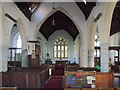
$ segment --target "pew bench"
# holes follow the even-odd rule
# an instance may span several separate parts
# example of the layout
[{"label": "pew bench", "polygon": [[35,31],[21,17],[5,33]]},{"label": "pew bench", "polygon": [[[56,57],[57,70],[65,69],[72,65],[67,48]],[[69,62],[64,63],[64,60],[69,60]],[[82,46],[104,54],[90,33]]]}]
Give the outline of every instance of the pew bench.
[{"label": "pew bench", "polygon": [[2,73],[2,81],[3,85],[1,86],[6,87],[10,87],[25,88],[42,88],[48,79],[49,77],[49,71],[48,67],[47,69],[44,68],[43,70],[39,68],[37,69],[25,68],[23,69],[24,68],[17,70],[12,70],[5,72]]}]

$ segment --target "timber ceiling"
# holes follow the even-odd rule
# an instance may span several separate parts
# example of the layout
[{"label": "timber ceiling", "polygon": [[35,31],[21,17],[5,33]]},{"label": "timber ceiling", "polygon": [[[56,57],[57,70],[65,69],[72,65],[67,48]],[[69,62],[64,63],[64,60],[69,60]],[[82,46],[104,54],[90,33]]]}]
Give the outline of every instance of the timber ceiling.
[{"label": "timber ceiling", "polygon": [[120,1],[118,2],[117,3],[113,13],[111,25],[110,36],[116,33],[120,32]]},{"label": "timber ceiling", "polygon": [[85,17],[86,21],[87,20],[91,12],[94,7],[95,5],[96,7],[96,2],[87,2],[86,4],[83,2],[76,2],[76,3],[83,13]]},{"label": "timber ceiling", "polygon": [[[77,34],[78,36],[78,31],[74,24],[70,19],[69,17],[68,17],[63,13],[59,11],[55,13],[46,20],[41,27],[39,31],[41,32],[46,39],[48,39],[51,34],[58,29],[63,29],[67,31],[73,38],[74,40],[76,37]],[[15,2],[18,7],[29,20],[31,21],[31,17],[35,10],[37,9],[41,2]],[[116,34],[114,33],[120,32],[120,3],[119,1],[116,5],[116,7],[115,7],[112,19],[110,34],[111,35]],[[87,2],[86,4],[83,2],[76,2],[76,4],[80,9],[83,13],[85,17],[86,21],[88,19],[91,12],[96,5],[96,2]],[[56,23],[56,25],[55,26],[51,25],[52,19],[53,16],[57,16],[55,17]]]},{"label": "timber ceiling", "polygon": [[[52,15],[44,22],[39,31],[43,34],[46,39],[48,39],[50,35],[56,31],[57,30],[66,30],[73,38],[74,40],[79,33],[75,25],[71,19],[63,13],[60,11],[58,11],[56,12]],[[53,23],[53,17],[54,19],[55,25],[51,24]]]},{"label": "timber ceiling", "polygon": [[18,7],[29,20],[31,21],[31,17],[35,10],[37,9],[40,4],[40,2],[15,2],[15,3]]}]

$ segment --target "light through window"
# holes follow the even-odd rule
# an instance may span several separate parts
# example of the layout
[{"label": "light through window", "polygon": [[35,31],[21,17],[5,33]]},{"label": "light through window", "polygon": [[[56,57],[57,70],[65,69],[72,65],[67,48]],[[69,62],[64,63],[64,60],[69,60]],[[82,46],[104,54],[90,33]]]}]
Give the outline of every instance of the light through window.
[{"label": "light through window", "polygon": [[56,58],[68,58],[68,44],[67,40],[63,37],[59,37],[54,41],[53,50],[53,57]]},{"label": "light through window", "polygon": [[[22,48],[21,47],[22,45],[21,36],[22,35],[18,35],[17,40],[17,48]],[[21,49],[18,49],[17,52],[17,53],[21,53]]]}]

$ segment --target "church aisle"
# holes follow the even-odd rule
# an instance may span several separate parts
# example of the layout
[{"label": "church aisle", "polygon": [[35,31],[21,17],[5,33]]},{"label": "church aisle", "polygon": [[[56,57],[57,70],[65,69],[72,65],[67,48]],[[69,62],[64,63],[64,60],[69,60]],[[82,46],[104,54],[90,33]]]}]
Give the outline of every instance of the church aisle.
[{"label": "church aisle", "polygon": [[63,88],[63,82],[64,70],[64,66],[62,65],[56,65],[55,67],[55,71],[53,71],[53,74],[49,79],[43,88],[43,90],[47,90],[45,89],[49,90],[52,89],[53,90],[53,89],[57,90],[55,89],[60,90],[64,89]]}]

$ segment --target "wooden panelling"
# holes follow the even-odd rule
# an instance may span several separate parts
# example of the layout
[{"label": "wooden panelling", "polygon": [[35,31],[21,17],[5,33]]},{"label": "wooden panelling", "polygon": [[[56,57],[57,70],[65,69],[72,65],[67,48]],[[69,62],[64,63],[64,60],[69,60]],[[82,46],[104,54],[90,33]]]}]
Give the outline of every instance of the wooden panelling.
[{"label": "wooden panelling", "polygon": [[116,88],[116,90],[120,90],[120,88]]},{"label": "wooden panelling", "polygon": [[[65,72],[64,81],[64,87],[67,88],[91,88],[91,86],[92,82],[96,82],[95,81],[95,73],[97,72],[91,71],[79,71],[81,72],[75,71],[67,71]],[[89,80],[93,81],[90,83],[88,83],[88,79],[89,77]]]},{"label": "wooden panelling", "polygon": [[31,58],[31,55],[28,55],[28,60],[29,64],[28,62],[29,67],[39,67],[40,61],[40,59],[37,55],[36,58]]},{"label": "wooden panelling", "polygon": [[80,88],[64,88],[64,90],[80,90]]},{"label": "wooden panelling", "polygon": [[17,87],[1,87],[1,90],[17,90]]},{"label": "wooden panelling", "polygon": [[114,88],[99,88],[99,90],[114,90]]},{"label": "wooden panelling", "polygon": [[100,90],[97,88],[82,88],[82,90]]},{"label": "wooden panelling", "polygon": [[95,82],[96,88],[99,87],[114,87],[114,78],[113,73],[96,73],[96,81]]},{"label": "wooden panelling", "polygon": [[48,69],[44,69],[43,67],[43,69],[39,67],[39,68],[34,69],[32,68],[25,68],[18,70],[12,70],[8,72],[3,72],[2,75],[2,84],[3,82],[2,86],[5,87],[11,87],[26,88],[42,88],[44,84],[45,84],[49,77],[49,71]]}]

